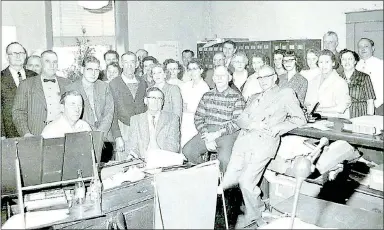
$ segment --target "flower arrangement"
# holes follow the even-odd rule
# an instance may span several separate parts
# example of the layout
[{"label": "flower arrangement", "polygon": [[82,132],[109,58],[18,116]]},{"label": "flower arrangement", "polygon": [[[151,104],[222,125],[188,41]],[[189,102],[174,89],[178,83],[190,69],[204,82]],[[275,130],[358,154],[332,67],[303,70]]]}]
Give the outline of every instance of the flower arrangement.
[{"label": "flower arrangement", "polygon": [[95,51],[95,49],[89,46],[89,42],[90,40],[86,38],[86,30],[82,25],[82,35],[80,38],[76,38],[76,43],[78,48],[75,54],[75,56],[73,64],[68,68],[64,71],[68,79],[72,81],[75,81],[81,78],[82,74],[81,69],[83,62],[86,57],[94,55]]}]

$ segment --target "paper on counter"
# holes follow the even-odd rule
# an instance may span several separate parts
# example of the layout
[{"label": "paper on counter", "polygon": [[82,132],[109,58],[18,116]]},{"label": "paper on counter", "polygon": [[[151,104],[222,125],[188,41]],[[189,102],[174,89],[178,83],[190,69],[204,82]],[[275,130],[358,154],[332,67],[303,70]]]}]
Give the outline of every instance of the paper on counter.
[{"label": "paper on counter", "polygon": [[321,121],[317,121],[313,123],[308,123],[303,127],[310,127],[324,131],[330,130],[332,129],[328,127],[333,127],[334,123],[330,121],[324,120],[319,120]]},{"label": "paper on counter", "polygon": [[145,157],[146,163],[146,169],[150,169],[157,168],[175,166],[179,165],[183,165],[184,160],[186,160],[185,156],[183,154],[157,149],[152,149],[147,151],[146,158]]},{"label": "paper on counter", "polygon": [[[26,228],[35,228],[44,225],[57,222],[58,221],[66,219],[68,217],[69,213],[68,209],[61,209],[59,210],[40,211],[32,212],[26,212],[25,215],[26,224]],[[6,221],[2,227],[2,229],[24,229],[23,222],[23,215],[21,214],[16,214]]]},{"label": "paper on counter", "polygon": [[[290,217],[285,217],[281,218],[274,220],[266,225],[260,227],[257,229],[290,229]],[[294,221],[293,229],[337,229],[335,228],[325,228],[319,227],[313,224],[307,223],[303,221],[298,218],[295,218]]]}]

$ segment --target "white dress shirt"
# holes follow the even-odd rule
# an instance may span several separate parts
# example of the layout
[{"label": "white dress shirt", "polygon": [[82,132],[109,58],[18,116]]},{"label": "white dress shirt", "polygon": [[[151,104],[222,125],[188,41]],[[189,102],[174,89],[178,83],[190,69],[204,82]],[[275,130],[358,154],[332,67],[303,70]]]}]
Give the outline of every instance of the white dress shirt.
[{"label": "white dress shirt", "polygon": [[[349,95],[349,90],[347,82],[342,78],[338,74],[335,69],[320,85],[321,78],[321,74],[315,77],[308,81],[308,88],[306,96],[304,105],[307,107],[307,111],[311,111],[316,103],[319,102],[320,104],[317,110],[321,115],[330,117],[334,117],[349,118],[349,111],[348,109],[351,104],[351,99]],[[321,107],[330,107],[334,111],[321,111]]]},{"label": "white dress shirt", "polygon": [[373,56],[366,60],[360,59],[356,66],[356,70],[363,72],[369,75],[371,79],[375,93],[376,97],[376,100],[374,101],[375,105],[376,108],[383,104],[383,60]]},{"label": "white dress shirt", "polygon": [[60,92],[60,88],[56,77],[54,78],[56,82],[44,82],[44,77],[45,76],[41,75],[41,80],[43,88],[45,98],[47,107],[47,117],[45,121],[50,122],[54,120],[59,116],[61,112],[60,103],[60,96],[61,98]]},{"label": "white dress shirt", "polygon": [[138,83],[138,79],[137,81],[136,77],[130,78],[125,75],[124,72],[121,74],[121,76],[125,84],[131,84]]},{"label": "white dress shirt", "polygon": [[45,139],[52,138],[64,137],[66,132],[67,133],[72,133],[79,132],[92,131],[88,123],[82,120],[81,119],[76,122],[74,126],[71,126],[66,118],[61,114],[58,118],[47,125],[43,130],[41,134]]},{"label": "white dress shirt", "polygon": [[10,65],[9,68],[9,69],[16,85],[18,87],[20,83],[19,78],[18,72],[20,72],[23,80],[26,79],[26,74],[24,68],[23,68],[19,71],[14,70]]}]

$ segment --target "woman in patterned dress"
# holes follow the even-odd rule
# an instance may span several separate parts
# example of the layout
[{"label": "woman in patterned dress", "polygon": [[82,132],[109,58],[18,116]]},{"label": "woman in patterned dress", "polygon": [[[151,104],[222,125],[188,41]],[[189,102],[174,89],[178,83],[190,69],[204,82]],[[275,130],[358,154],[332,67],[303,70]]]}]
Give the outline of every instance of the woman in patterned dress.
[{"label": "woman in patterned dress", "polygon": [[351,98],[352,102],[350,109],[349,107],[350,114],[350,118],[363,116],[366,115],[374,115],[374,101],[376,97],[374,91],[370,76],[366,74],[355,69],[356,64],[359,60],[358,54],[351,50],[345,49],[340,52],[341,62],[342,67],[343,65],[343,71],[340,76],[347,81],[349,89],[349,94]]}]

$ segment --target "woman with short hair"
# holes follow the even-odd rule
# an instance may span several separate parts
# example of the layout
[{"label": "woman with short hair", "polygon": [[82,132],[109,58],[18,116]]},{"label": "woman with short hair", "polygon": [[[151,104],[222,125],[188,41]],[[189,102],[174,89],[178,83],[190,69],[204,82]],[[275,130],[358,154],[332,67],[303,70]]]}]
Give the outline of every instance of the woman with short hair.
[{"label": "woman with short hair", "polygon": [[373,115],[375,107],[374,106],[374,101],[376,98],[372,83],[369,75],[365,73],[359,71],[355,69],[356,65],[359,60],[359,57],[357,53],[351,50],[344,49],[340,51],[341,65],[343,66],[343,70],[341,73],[341,77],[347,81],[349,89],[349,94],[351,97],[352,103],[349,109],[350,115],[351,118],[356,117],[367,115]]}]

